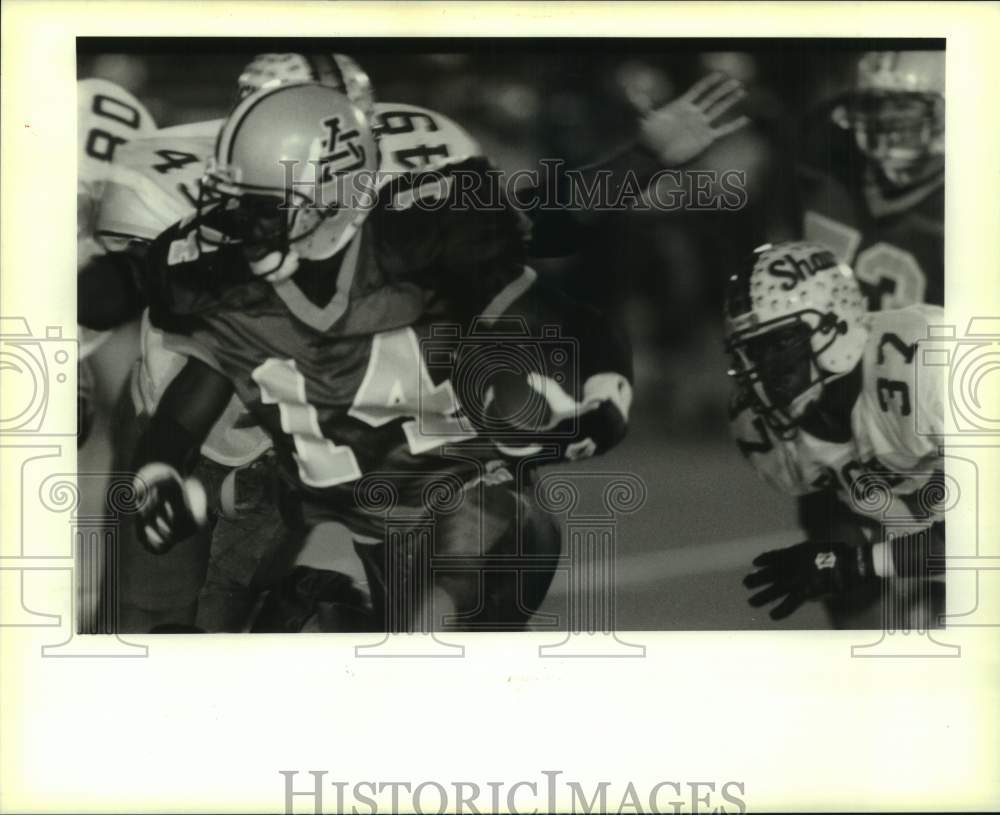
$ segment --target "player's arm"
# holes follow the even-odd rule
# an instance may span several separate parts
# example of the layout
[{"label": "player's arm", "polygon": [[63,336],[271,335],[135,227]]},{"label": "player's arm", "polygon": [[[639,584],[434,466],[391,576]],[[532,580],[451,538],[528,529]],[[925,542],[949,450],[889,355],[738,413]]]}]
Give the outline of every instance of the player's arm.
[{"label": "player's arm", "polygon": [[[623,328],[595,309],[576,302],[545,284],[536,282],[506,309],[494,325],[524,326],[533,339],[522,341],[515,333],[511,337],[512,366],[497,364],[495,372],[477,378],[487,389],[485,416],[488,427],[503,427],[497,443],[501,452],[513,457],[533,456],[543,447],[558,449],[562,458],[574,460],[604,453],[620,443],[626,435],[632,396],[633,375],[630,344]],[[524,361],[533,358],[544,362],[538,370],[524,371]]]},{"label": "player's arm", "polygon": [[[682,167],[700,155],[716,141],[735,132],[750,122],[744,115],[720,124],[720,119],[746,95],[741,83],[717,72],[697,81],[686,93],[657,108],[648,105],[641,108],[636,134],[626,142],[594,162],[557,175],[549,186],[556,190],[555,200],[567,204],[559,208],[547,206],[530,211],[533,224],[529,253],[530,257],[543,258],[565,256],[575,252],[582,241],[587,199],[591,191],[607,188],[609,199],[614,202],[625,189],[636,192],[645,191],[659,171]],[[545,202],[547,193],[540,189],[529,189],[519,195],[520,200]]]},{"label": "player's arm", "polygon": [[698,81],[682,95],[659,107],[646,106],[641,109],[637,135],[633,139],[602,160],[582,168],[583,175],[595,175],[600,172],[611,173],[613,187],[630,171],[644,187],[658,170],[681,167],[699,156],[716,141],[749,124],[749,119],[743,115],[720,124],[720,119],[746,95],[741,83],[720,73],[713,73]]},{"label": "player's arm", "polygon": [[204,490],[196,479],[186,477],[193,467],[202,444],[230,401],[234,388],[226,377],[198,359],[191,357],[166,389],[147,428],[138,441],[134,462],[138,509],[139,538],[154,553],[165,553],[177,542],[190,535],[205,522],[207,509]]},{"label": "player's arm", "polygon": [[78,323],[87,328],[99,331],[110,330],[139,317],[146,303],[142,285],[142,278],[145,266],[147,246],[136,243],[124,250],[96,255],[89,260],[78,274]]}]

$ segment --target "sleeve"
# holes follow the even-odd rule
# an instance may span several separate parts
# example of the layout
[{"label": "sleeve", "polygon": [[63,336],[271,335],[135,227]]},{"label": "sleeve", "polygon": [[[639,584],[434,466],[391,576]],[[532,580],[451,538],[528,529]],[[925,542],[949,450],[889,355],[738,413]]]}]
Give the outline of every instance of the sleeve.
[{"label": "sleeve", "polygon": [[[484,316],[471,330],[472,347],[488,343],[492,351],[489,359],[472,364],[473,376],[455,376],[463,404],[483,404],[484,433],[494,432],[501,452],[520,457],[534,454],[541,445],[556,445],[566,459],[578,459],[605,452],[619,443],[626,435],[631,404],[633,376],[630,345],[623,328],[598,311],[578,303],[554,289],[535,282],[499,315]],[[467,393],[470,384],[485,390],[485,395]]]},{"label": "sleeve", "polygon": [[877,454],[891,469],[911,459],[920,462],[918,469],[926,470],[940,459],[945,427],[948,365],[941,364],[941,355],[934,350],[930,327],[945,324],[943,308],[927,305],[915,305],[904,309],[873,313],[871,336],[865,357],[866,371],[864,397],[866,426]]}]

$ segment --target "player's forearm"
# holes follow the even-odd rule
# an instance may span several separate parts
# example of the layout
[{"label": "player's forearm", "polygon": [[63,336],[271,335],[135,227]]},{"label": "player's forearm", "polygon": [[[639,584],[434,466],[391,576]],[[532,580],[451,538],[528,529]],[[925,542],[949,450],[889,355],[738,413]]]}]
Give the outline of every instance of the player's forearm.
[{"label": "player's forearm", "polygon": [[204,441],[226,407],[233,394],[233,386],[225,377],[201,361],[191,358],[166,389],[148,426],[137,444],[135,466],[137,470],[149,462],[163,462],[182,472],[191,468]]},{"label": "player's forearm", "polygon": [[876,575],[885,579],[900,577],[905,578],[943,579],[943,572],[932,573],[930,566],[930,559],[944,557],[944,538],[943,524],[934,524],[931,528],[915,533],[897,536],[887,541],[881,541],[872,545],[872,558]]},{"label": "player's forearm", "polygon": [[636,138],[632,138],[598,160],[579,168],[577,172],[582,181],[594,183],[603,175],[608,178],[611,191],[615,193],[628,181],[643,189],[649,184],[655,174],[662,169],[673,169],[658,158]]}]

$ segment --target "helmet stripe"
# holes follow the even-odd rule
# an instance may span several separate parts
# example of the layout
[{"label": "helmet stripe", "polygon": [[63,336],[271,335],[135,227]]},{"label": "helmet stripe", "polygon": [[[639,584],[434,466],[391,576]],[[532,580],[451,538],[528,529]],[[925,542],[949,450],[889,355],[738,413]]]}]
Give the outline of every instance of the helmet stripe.
[{"label": "helmet stripe", "polygon": [[323,84],[332,86],[342,90],[346,90],[346,81],[334,56],[323,54],[305,55],[305,57],[315,80]]},{"label": "helmet stripe", "polygon": [[[247,119],[250,112],[271,95],[281,90],[287,86],[279,86],[256,93],[244,100],[234,111],[225,127],[220,131],[216,149],[216,157],[221,159],[226,166],[232,161],[236,138],[240,129]],[[228,130],[228,138],[225,136]],[[239,110],[242,105],[243,111]]]}]

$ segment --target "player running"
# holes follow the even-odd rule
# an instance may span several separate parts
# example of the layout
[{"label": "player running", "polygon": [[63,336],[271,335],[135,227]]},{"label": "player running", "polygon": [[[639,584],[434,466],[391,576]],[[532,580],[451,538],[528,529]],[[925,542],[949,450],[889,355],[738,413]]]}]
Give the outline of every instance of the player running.
[{"label": "player running", "polygon": [[[944,53],[926,51],[868,52],[858,60],[851,90],[821,108],[818,116],[808,118],[800,142],[805,146],[799,167],[799,194],[802,210],[801,233],[804,239],[830,248],[839,261],[852,267],[869,310],[897,309],[920,303],[944,304]],[[798,499],[799,522],[809,539],[848,535],[857,521],[831,490],[819,490]],[[836,626],[879,625],[874,615],[879,592],[875,589],[829,599],[826,604]],[[738,439],[740,426],[750,426],[752,415],[735,419],[733,426]],[[758,451],[754,457],[760,461],[766,454]]]},{"label": "player running", "polygon": [[[601,452],[623,435],[630,397],[626,348],[609,343],[593,314],[572,314],[560,298],[542,291],[524,264],[523,220],[508,207],[499,213],[457,207],[453,195],[460,172],[486,179],[484,161],[461,162],[423,186],[419,173],[394,180],[369,201],[341,196],[345,180],[359,180],[377,169],[374,137],[362,114],[334,89],[304,83],[262,91],[237,106],[221,132],[197,217],[168,230],[153,244],[142,283],[153,324],[189,341],[183,350],[194,358],[170,385],[140,446],[140,459],[152,463],[139,472],[151,493],[143,534],[151,548],[163,548],[194,529],[200,510],[178,473],[190,470],[190,454],[235,391],[272,436],[285,482],[300,498],[304,528],[328,519],[344,522],[361,542],[382,542],[385,520],[359,508],[354,487],[368,473],[382,473],[399,493],[401,504],[425,512],[426,491],[435,479],[483,488],[465,500],[485,528],[483,540],[462,513],[443,519],[458,528],[438,542],[468,556],[526,542],[516,526],[532,513],[523,510],[525,499],[499,471],[506,457],[520,458],[550,437],[557,451],[571,458]],[[504,365],[492,372],[423,358],[421,345],[442,323],[459,328],[465,344],[516,349],[537,345],[539,335],[468,335],[475,328],[515,314],[519,325],[580,325],[581,356],[511,378]],[[480,601],[477,572],[448,577],[443,592],[456,610],[469,612]],[[542,398],[540,421],[521,426],[517,400]],[[510,591],[500,611],[524,613]],[[297,175],[288,179],[278,157],[295,162]],[[504,450],[488,442],[500,431]],[[453,444],[469,452],[452,456]]]},{"label": "player running", "polygon": [[[209,575],[202,593],[198,623],[209,630],[237,630],[253,593],[248,590],[253,567],[274,544],[269,539],[280,528],[266,480],[271,467],[267,440],[234,398],[203,447],[198,472],[201,481],[222,487],[210,490],[217,551],[208,565]],[[456,161],[480,153],[477,144],[461,128],[440,114],[407,104],[376,104],[368,77],[353,60],[343,55],[264,54],[255,58],[239,77],[239,97],[291,81],[310,79],[342,89],[363,113],[373,116],[381,154],[382,180],[401,172]],[[168,129],[121,152],[114,183],[109,186],[98,227],[104,241],[116,243],[150,239],[167,224],[185,216],[197,199],[206,156],[222,122],[218,120]],[[657,110],[644,110],[638,140],[605,164],[590,169],[615,168],[649,174],[665,162],[668,166],[688,160],[717,139],[747,123],[741,118],[717,127],[714,122],[743,96],[739,85],[717,74],[702,80],[681,97]],[[163,390],[181,365],[182,356],[165,348],[162,333],[143,320],[143,359],[132,385],[136,408],[144,415],[151,415]],[[567,235],[573,235],[572,217],[550,218],[535,234],[543,237],[533,243],[536,250],[552,255],[554,245],[566,252]],[[179,571],[196,581],[204,566],[199,562],[201,546],[175,548],[168,557],[183,565]],[[175,580],[129,581],[128,585],[164,587],[158,595],[190,596],[190,590],[181,590]],[[156,567],[161,578],[169,571],[164,563],[137,568],[128,562],[122,572],[143,574]],[[121,432],[119,450],[127,457],[136,434]],[[174,604],[164,613],[172,620],[191,616]],[[127,559],[147,557],[136,547],[131,546]],[[128,409],[122,411],[125,429],[130,425]]]},{"label": "player running", "polygon": [[[923,575],[930,548],[940,555],[944,544],[944,520],[931,501],[943,470],[941,451],[943,381],[932,366],[915,375],[917,344],[944,315],[939,307],[918,304],[895,310],[869,312],[853,272],[822,245],[800,242],[760,247],[752,264],[732,277],[727,285],[725,327],[735,383],[734,430],[740,449],[766,481],[790,495],[801,496],[830,489],[848,510],[852,523],[838,527],[839,540],[823,537],[757,558],[758,571],[745,578],[746,587],[763,589],[750,598],[754,607],[780,600],[770,613],[773,619],[785,618],[807,600],[832,594],[848,595],[878,586],[878,579],[895,575]],[[889,545],[880,535],[881,519],[911,518],[913,534],[896,537]],[[889,506],[872,498],[890,495]],[[917,430],[918,408],[926,425]]]},{"label": "player running", "polygon": [[[127,537],[120,542],[121,629],[142,630],[165,623],[196,623],[205,630],[240,631],[261,585],[267,586],[269,567],[283,534],[273,491],[273,465],[270,441],[235,396],[203,445],[195,473],[209,487],[210,523],[200,534],[161,559],[150,556]],[[170,225],[194,213],[202,180],[222,119],[160,130],[155,136],[120,145],[94,208],[98,241],[116,251],[101,261],[135,266],[144,263],[145,246]],[[263,54],[255,58],[238,77],[238,98],[243,98],[261,88],[312,79],[343,91],[366,114],[379,116],[385,178],[428,160],[459,159],[479,153],[478,145],[459,126],[442,115],[406,104],[377,105],[368,76],[346,55]],[[170,381],[183,366],[184,356],[166,348],[163,333],[142,320],[141,361],[135,366],[130,395],[125,394],[116,416],[116,458],[123,467],[131,460],[135,441]],[[98,324],[117,325],[122,304],[106,301],[105,292],[90,292],[83,286],[80,298]],[[214,537],[213,554],[206,564],[209,533]],[[434,132],[434,145],[423,144],[425,130]],[[105,303],[108,315],[97,313]],[[155,569],[157,580],[147,579]]]}]

